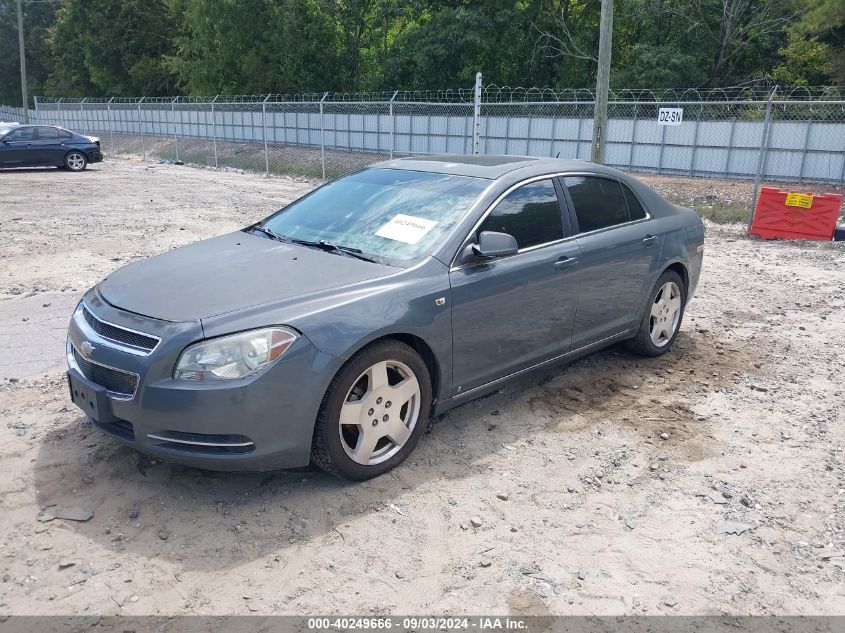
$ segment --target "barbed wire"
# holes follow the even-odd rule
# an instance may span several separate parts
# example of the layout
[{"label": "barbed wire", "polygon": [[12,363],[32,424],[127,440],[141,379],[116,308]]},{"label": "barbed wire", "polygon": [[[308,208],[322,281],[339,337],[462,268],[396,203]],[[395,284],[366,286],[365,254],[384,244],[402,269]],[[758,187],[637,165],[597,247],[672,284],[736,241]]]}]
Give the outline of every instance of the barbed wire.
[{"label": "barbed wire", "polygon": [[[474,89],[459,88],[442,90],[406,90],[367,92],[281,93],[248,95],[129,97],[38,97],[39,104],[59,103],[66,104],[105,103],[135,104],[142,103],[245,103],[268,102],[272,103],[373,102],[472,103],[474,96]],[[796,86],[790,87],[772,86],[761,83],[717,88],[674,88],[656,89],[634,88],[611,88],[608,101],[619,103],[634,102],[671,103],[676,102],[739,102],[775,100],[812,101],[845,100],[845,86]],[[566,102],[589,103],[595,100],[594,92],[586,88],[531,88],[491,85],[482,87],[482,101],[488,103]]]}]

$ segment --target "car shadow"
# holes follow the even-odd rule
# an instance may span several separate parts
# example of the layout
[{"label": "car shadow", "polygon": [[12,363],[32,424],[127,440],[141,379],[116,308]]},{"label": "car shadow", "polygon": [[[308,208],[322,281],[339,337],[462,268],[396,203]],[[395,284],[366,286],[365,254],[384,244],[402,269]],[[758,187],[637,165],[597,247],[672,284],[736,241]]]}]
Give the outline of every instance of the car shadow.
[{"label": "car shadow", "polygon": [[[306,542],[333,531],[357,518],[381,510],[401,511],[405,494],[423,484],[477,476],[494,454],[509,456],[514,444],[530,443],[536,433],[571,433],[598,425],[615,424],[641,436],[645,444],[651,444],[668,423],[647,421],[670,419],[654,413],[662,407],[671,412],[673,441],[688,459],[700,459],[718,447],[706,447],[711,433],[692,413],[690,400],[702,392],[702,383],[690,379],[697,371],[708,376],[707,385],[740,371],[751,371],[753,359],[734,348],[723,354],[719,344],[700,332],[681,333],[671,354],[655,359],[638,358],[614,348],[588,356],[565,369],[558,366],[517,379],[498,392],[454,409],[437,421],[405,463],[384,476],[362,483],[346,483],[312,468],[262,473],[220,473],[153,461],[95,429],[81,416],[49,432],[41,443],[34,468],[38,507],[50,512],[53,505],[93,511],[94,517],[84,522],[54,519],[61,529],[71,529],[107,549],[167,560],[193,570],[221,570]],[[450,493],[448,484],[439,489],[445,504]],[[214,539],[194,537],[200,528]]]},{"label": "car shadow", "polygon": [[54,166],[28,167],[0,167],[0,176],[4,173],[14,173],[18,174],[25,173],[42,173],[45,171],[54,171],[76,175],[83,174],[90,172],[96,172],[97,168],[96,164],[89,163],[84,171],[75,172],[59,167]]}]

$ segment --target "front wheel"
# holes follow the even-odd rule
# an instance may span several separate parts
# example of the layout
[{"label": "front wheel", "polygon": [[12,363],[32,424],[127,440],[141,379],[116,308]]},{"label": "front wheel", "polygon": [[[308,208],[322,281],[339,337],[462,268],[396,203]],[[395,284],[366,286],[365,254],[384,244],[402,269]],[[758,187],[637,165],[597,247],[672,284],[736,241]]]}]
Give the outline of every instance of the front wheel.
[{"label": "front wheel", "polygon": [[354,480],[364,480],[380,475],[401,463],[415,447],[425,430],[431,406],[432,394],[430,377],[424,361],[411,347],[398,341],[390,340],[376,343],[362,350],[342,367],[329,386],[318,415],[312,445],[312,459],[321,468],[339,477]]},{"label": "front wheel", "polygon": [[83,152],[73,151],[67,154],[65,158],[64,165],[68,170],[78,172],[83,171],[86,167],[88,162]]},{"label": "front wheel", "polygon": [[629,350],[640,355],[656,357],[668,352],[679,332],[686,302],[686,290],[682,279],[676,272],[668,270],[663,273],[655,284],[650,294],[646,310],[637,335],[626,344]]}]

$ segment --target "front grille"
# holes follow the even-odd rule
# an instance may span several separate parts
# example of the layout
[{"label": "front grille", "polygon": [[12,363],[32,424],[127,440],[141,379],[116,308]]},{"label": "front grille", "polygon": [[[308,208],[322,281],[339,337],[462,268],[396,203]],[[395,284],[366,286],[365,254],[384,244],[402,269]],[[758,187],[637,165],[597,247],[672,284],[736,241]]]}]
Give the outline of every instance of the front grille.
[{"label": "front grille", "polygon": [[159,339],[118,327],[108,323],[101,321],[90,312],[85,305],[82,309],[83,316],[90,327],[98,334],[102,337],[109,340],[127,345],[149,352],[155,348],[159,341]]},{"label": "front grille", "polygon": [[105,388],[111,393],[132,397],[135,393],[137,386],[138,379],[136,375],[107,367],[88,360],[81,355],[74,347],[73,350],[73,355],[81,373],[89,380]]}]

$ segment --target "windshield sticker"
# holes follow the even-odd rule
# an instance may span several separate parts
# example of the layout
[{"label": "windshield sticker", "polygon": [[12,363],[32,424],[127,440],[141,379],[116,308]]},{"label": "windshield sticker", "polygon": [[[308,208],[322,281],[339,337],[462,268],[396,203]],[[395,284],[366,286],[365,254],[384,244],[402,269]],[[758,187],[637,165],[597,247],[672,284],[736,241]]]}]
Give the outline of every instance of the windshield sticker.
[{"label": "windshield sticker", "polygon": [[438,222],[401,214],[398,214],[380,228],[375,234],[377,236],[413,245],[418,243]]}]

